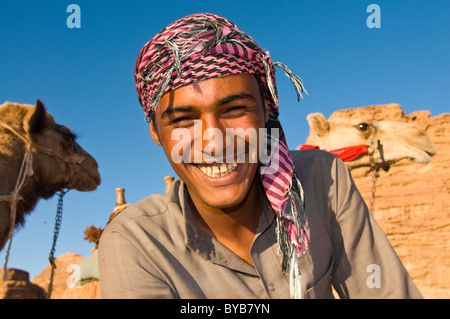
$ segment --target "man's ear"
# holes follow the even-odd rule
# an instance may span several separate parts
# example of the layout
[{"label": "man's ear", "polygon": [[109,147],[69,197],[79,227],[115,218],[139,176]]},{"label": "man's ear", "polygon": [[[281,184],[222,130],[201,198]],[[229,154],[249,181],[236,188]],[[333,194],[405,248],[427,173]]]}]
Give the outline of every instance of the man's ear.
[{"label": "man's ear", "polygon": [[30,134],[37,133],[45,126],[46,114],[46,110],[44,104],[38,99],[35,106],[31,109],[25,117],[24,120],[24,128],[26,132]]},{"label": "man's ear", "polygon": [[157,145],[162,146],[158,133],[156,127],[154,123],[155,120],[153,118],[151,121],[150,119],[150,124],[149,126],[150,130],[150,134],[152,138],[155,142]]}]

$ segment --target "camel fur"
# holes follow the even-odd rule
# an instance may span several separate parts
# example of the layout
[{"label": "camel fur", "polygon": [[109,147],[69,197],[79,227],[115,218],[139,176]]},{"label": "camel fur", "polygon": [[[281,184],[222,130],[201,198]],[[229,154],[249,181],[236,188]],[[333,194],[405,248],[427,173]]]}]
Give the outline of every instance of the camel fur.
[{"label": "camel fur", "polygon": [[[387,167],[405,158],[420,163],[428,163],[437,150],[425,131],[410,123],[402,111],[400,105],[394,104],[387,105],[377,105],[338,111],[334,112],[328,120],[320,113],[309,114],[307,118],[310,128],[310,135],[305,143],[317,146],[325,150],[330,150],[359,145],[367,145],[375,138],[375,145],[374,160],[378,166]],[[346,162],[350,169],[370,165],[369,156],[364,156],[350,162]],[[383,120],[385,112],[389,110],[391,114],[397,114],[390,120]],[[378,147],[376,142],[379,141]]]},{"label": "camel fur", "polygon": [[[83,191],[94,191],[100,183],[100,177],[97,161],[76,143],[74,134],[66,126],[58,125],[39,99],[35,105],[29,105],[7,102],[0,106],[0,200],[0,242],[0,251],[4,248],[11,231],[11,221],[14,225],[14,229],[25,224],[25,215],[31,212],[40,198],[48,199],[61,189],[65,188]],[[11,217],[12,205],[9,198],[13,198],[22,165],[27,152],[30,156],[30,175],[25,179],[15,202],[16,217],[13,222]]]}]

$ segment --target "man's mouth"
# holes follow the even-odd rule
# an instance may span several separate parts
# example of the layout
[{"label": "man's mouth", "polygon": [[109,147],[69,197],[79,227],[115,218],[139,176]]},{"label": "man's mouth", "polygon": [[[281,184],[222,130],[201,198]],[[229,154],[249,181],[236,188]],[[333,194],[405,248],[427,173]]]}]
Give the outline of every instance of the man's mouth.
[{"label": "man's mouth", "polygon": [[196,164],[196,165],[202,173],[209,177],[216,178],[224,176],[229,174],[233,171],[234,171],[237,166],[237,162],[235,161],[236,162],[225,164],[225,163],[220,165],[216,164],[202,165],[204,164]]}]

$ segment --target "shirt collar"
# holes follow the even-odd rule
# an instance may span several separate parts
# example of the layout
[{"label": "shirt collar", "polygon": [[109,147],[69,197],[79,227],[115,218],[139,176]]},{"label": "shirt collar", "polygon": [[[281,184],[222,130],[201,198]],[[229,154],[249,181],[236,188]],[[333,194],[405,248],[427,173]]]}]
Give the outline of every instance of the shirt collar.
[{"label": "shirt collar", "polygon": [[[178,196],[181,210],[183,217],[183,226],[185,242],[186,247],[201,257],[214,263],[219,264],[238,271],[256,274],[254,268],[244,261],[219,242],[200,229],[195,222],[193,214],[188,203],[188,192],[183,181],[179,180]],[[260,217],[259,223],[254,241],[271,225],[275,217],[275,213],[270,209],[270,205],[267,199],[265,197],[264,200],[263,211]]]}]

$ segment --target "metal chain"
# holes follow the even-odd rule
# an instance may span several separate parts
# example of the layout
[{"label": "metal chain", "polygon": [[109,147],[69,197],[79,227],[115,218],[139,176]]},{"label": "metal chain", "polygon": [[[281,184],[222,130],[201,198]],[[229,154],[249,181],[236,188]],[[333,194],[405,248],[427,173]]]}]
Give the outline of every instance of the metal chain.
[{"label": "metal chain", "polygon": [[379,176],[378,170],[376,170],[373,172],[372,179],[372,195],[370,203],[370,213],[372,214],[374,213],[375,197],[376,189],[376,185],[377,179]]},{"label": "metal chain", "polygon": [[63,206],[63,198],[65,194],[70,190],[62,188],[58,194],[58,199],[56,215],[55,220],[54,233],[52,247],[49,256],[49,260],[51,267],[51,273],[50,278],[47,295],[47,298],[50,299],[52,290],[54,270],[56,267],[54,254],[55,252],[56,244],[59,234],[62,220]]},{"label": "metal chain", "polygon": [[[375,200],[376,186],[377,178],[379,177],[379,173],[378,172],[380,168],[375,162],[374,156],[375,150],[373,145],[375,141],[372,140],[370,144],[369,142],[368,148],[368,152],[370,164],[370,168],[368,172],[373,171],[372,180],[372,191],[371,189],[372,196],[370,202],[370,213],[373,214],[374,210]],[[378,145],[379,141],[377,141]]]}]

